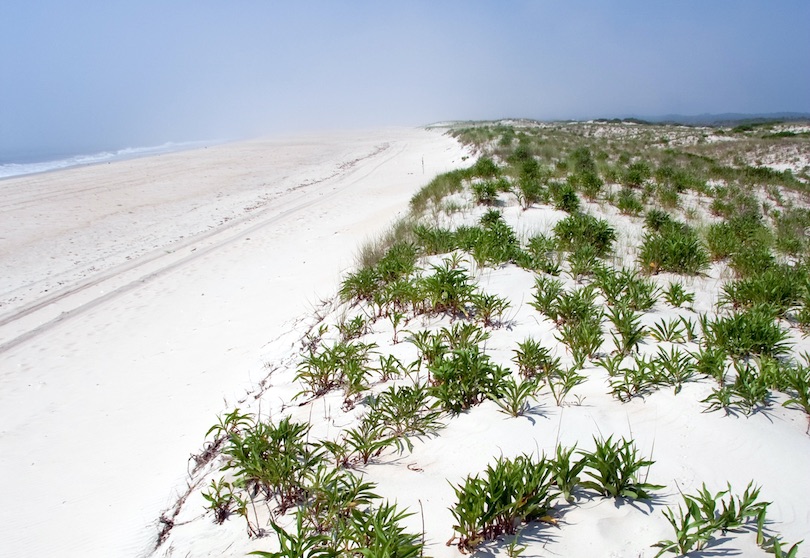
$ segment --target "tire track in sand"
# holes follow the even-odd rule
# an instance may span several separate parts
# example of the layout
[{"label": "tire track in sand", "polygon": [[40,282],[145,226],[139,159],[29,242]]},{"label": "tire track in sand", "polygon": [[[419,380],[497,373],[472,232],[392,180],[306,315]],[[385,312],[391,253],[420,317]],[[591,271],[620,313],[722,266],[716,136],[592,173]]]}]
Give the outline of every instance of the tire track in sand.
[{"label": "tire track in sand", "polygon": [[[125,282],[101,294],[92,296],[86,301],[80,301],[73,307],[25,331],[0,344],[0,355],[65,322],[105,303],[239,240],[246,235],[281,222],[295,214],[320,204],[336,196],[402,153],[407,147],[407,143],[400,144],[394,151],[388,143],[378,146],[368,155],[340,165],[339,170],[326,178],[306,183],[287,192],[295,197],[278,206],[230,220],[224,225],[185,240],[170,252],[163,249],[155,250],[137,259],[117,266],[72,286],[35,301],[1,318],[0,329],[14,324],[24,318],[30,317],[72,297],[80,297],[90,289],[118,280]],[[309,190],[311,186],[328,183],[341,178],[346,179],[354,172],[365,171],[346,184],[326,193],[321,189]],[[357,167],[358,163],[374,158],[387,152],[386,156],[370,168]],[[177,253],[191,248],[191,253],[183,256]],[[124,276],[135,273],[133,280]],[[298,192],[306,187],[305,192]]]}]

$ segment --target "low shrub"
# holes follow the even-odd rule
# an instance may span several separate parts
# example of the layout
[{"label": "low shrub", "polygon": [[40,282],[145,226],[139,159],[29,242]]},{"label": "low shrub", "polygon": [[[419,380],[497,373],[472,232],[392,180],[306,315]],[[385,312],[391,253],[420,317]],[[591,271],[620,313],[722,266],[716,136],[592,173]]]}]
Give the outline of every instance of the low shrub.
[{"label": "low shrub", "polygon": [[497,200],[498,194],[498,189],[496,181],[487,180],[487,181],[478,182],[471,184],[471,189],[476,203],[487,206],[494,205]]},{"label": "low shrub", "polygon": [[575,189],[567,182],[550,182],[548,185],[548,190],[554,204],[554,208],[571,213],[577,212],[581,208],[581,203]]},{"label": "low shrub", "polygon": [[743,312],[738,312],[726,317],[721,317],[708,323],[705,342],[707,346],[719,349],[735,359],[747,357],[751,355],[762,355],[774,357],[786,354],[791,349],[788,343],[789,333],[775,322],[775,316],[769,309],[759,306]]},{"label": "low shrub", "polygon": [[708,267],[709,261],[708,254],[699,239],[694,229],[682,223],[674,221],[661,227],[659,231],[646,233],[642,242],[639,257],[639,262],[644,270],[650,273],[665,271],[695,275],[701,272]]},{"label": "low shrub", "polygon": [[591,216],[586,213],[574,213],[557,223],[554,228],[554,232],[558,247],[565,250],[573,251],[585,245],[591,246],[595,251],[597,257],[604,257],[610,253],[612,246],[616,239],[616,235],[614,230],[607,221]]},{"label": "low shrub", "polygon": [[634,191],[630,188],[625,187],[620,190],[616,199],[616,206],[622,214],[629,215],[638,215],[643,211],[644,207]]}]

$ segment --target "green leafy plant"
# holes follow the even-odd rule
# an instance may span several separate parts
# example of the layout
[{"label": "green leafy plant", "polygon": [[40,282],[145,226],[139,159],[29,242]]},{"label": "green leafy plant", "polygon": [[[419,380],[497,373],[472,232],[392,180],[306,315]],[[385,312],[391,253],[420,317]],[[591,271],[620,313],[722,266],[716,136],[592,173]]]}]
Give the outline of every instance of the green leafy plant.
[{"label": "green leafy plant", "polygon": [[577,212],[558,222],[554,227],[554,233],[559,247],[564,250],[575,251],[585,245],[592,247],[595,257],[603,257],[608,255],[616,238],[615,232],[608,222],[585,213]]},{"label": "green leafy plant", "polygon": [[323,457],[314,445],[307,440],[310,424],[296,423],[286,417],[274,425],[259,422],[239,433],[232,434],[223,454],[228,458],[222,470],[233,470],[238,484],[251,493],[263,492],[268,500],[274,499],[282,512],[299,503],[306,493],[304,480],[309,470],[317,466]]},{"label": "green leafy plant", "polygon": [[774,266],[753,274],[748,277],[731,282],[724,285],[721,297],[721,304],[727,304],[736,309],[765,305],[775,310],[778,315],[783,316],[792,308],[801,301],[809,270],[802,266]]},{"label": "green leafy plant", "polygon": [[720,317],[713,321],[708,321],[704,331],[707,345],[721,349],[733,358],[741,358],[753,355],[764,355],[774,357],[786,354],[790,349],[788,342],[789,333],[775,322],[775,316],[769,309],[759,306],[747,311],[734,313],[726,317]]},{"label": "green leafy plant", "polygon": [[446,259],[442,266],[432,265],[433,273],[421,279],[421,286],[431,309],[435,313],[448,313],[456,315],[466,315],[467,311],[466,306],[471,300],[474,290],[470,278],[463,269],[452,267]]},{"label": "green leafy plant", "polygon": [[246,502],[234,491],[235,486],[221,478],[217,481],[212,479],[210,485],[210,490],[206,492],[202,492],[202,496],[208,503],[208,509],[212,511],[214,515],[214,521],[218,524],[223,524],[234,512],[244,516],[246,512]]},{"label": "green leafy plant", "polygon": [[694,549],[700,550],[708,543],[714,530],[713,526],[705,520],[701,514],[697,503],[687,499],[685,509],[679,505],[676,513],[672,508],[668,508],[662,512],[675,532],[675,539],[658,541],[654,546],[662,549],[656,554],[656,558],[668,552],[673,552],[681,555],[685,555]]},{"label": "green leafy plant", "polygon": [[359,462],[365,465],[374,457],[379,456],[383,450],[397,442],[395,437],[386,435],[386,429],[377,416],[368,413],[361,421],[359,425],[343,432],[341,444],[347,449],[345,463]]},{"label": "green leafy plant", "polygon": [[608,266],[603,265],[594,269],[594,283],[602,293],[608,305],[614,305],[620,300],[627,286],[627,275]]},{"label": "green leafy plant", "polygon": [[803,541],[794,544],[786,551],[782,551],[783,543],[778,537],[771,537],[762,546],[764,550],[769,553],[774,554],[775,558],[798,558],[798,554],[799,546]]},{"label": "green leafy plant", "polygon": [[700,273],[708,266],[709,260],[708,254],[699,239],[694,229],[682,223],[674,221],[670,224],[663,226],[659,231],[647,233],[642,242],[639,255],[639,262],[644,270],[653,274],[664,271],[694,275]]},{"label": "green leafy plant", "polygon": [[476,203],[483,205],[494,205],[497,200],[498,192],[497,182],[488,180],[487,181],[477,182],[472,184],[471,187]]},{"label": "green leafy plant", "polygon": [[266,558],[328,558],[334,555],[325,546],[328,539],[325,535],[310,532],[303,528],[303,514],[299,512],[296,517],[296,528],[294,533],[290,533],[272,521],[271,526],[277,535],[280,547],[279,552],[254,551],[249,554]]},{"label": "green leafy plant", "polygon": [[695,294],[692,292],[687,292],[681,282],[670,282],[668,288],[664,292],[664,296],[667,303],[676,308],[680,308],[685,304],[693,304],[695,299]]},{"label": "green leafy plant", "polygon": [[638,349],[638,346],[644,338],[646,333],[646,328],[641,324],[640,315],[627,305],[623,304],[617,304],[612,307],[607,315],[614,327],[615,331],[611,333],[616,349],[620,355],[625,356]]},{"label": "green leafy plant", "polygon": [[736,374],[734,382],[730,384],[722,384],[711,393],[703,402],[709,403],[707,411],[724,410],[728,415],[731,408],[737,408],[746,415],[750,415],[769,404],[771,394],[764,376],[753,362],[731,361]]},{"label": "green leafy plant", "polygon": [[660,342],[663,341],[674,343],[683,343],[686,339],[685,335],[686,331],[681,320],[668,320],[663,319],[654,324],[650,329],[650,336]]},{"label": "green leafy plant", "polygon": [[531,338],[527,338],[522,342],[518,343],[518,348],[513,351],[515,355],[512,360],[518,367],[518,370],[522,377],[529,379],[538,376],[544,376],[550,373],[555,373],[559,369],[560,359],[552,357],[548,348],[544,347],[537,341]]},{"label": "green leafy plant", "polygon": [[581,368],[587,358],[596,358],[598,352],[603,342],[604,337],[599,317],[594,317],[593,319],[583,320],[563,324],[560,328],[559,333],[555,338],[569,347],[576,367]]},{"label": "green leafy plant", "polygon": [[565,500],[570,503],[574,501],[573,492],[580,481],[580,476],[587,462],[587,457],[577,460],[573,460],[572,457],[576,449],[576,443],[573,447],[565,448],[559,445],[557,446],[555,458],[550,461],[552,472],[552,478],[557,489]]},{"label": "green leafy plant", "polygon": [[803,411],[807,414],[810,428],[810,354],[805,353],[806,366],[798,366],[788,369],[785,375],[785,382],[790,398],[782,404],[783,406],[797,408]]},{"label": "green leafy plant", "polygon": [[765,543],[763,529],[768,502],[759,501],[759,490],[751,481],[742,495],[734,495],[730,484],[727,489],[714,494],[705,485],[694,495],[682,494],[685,509],[678,505],[677,514],[671,507],[664,511],[665,516],[675,531],[676,536],[675,540],[663,540],[653,545],[662,549],[655,556],[660,556],[667,552],[674,552],[684,555],[694,549],[700,550],[706,546],[718,530],[724,535],[728,532],[738,530],[756,522],[758,544]]},{"label": "green leafy plant", "polygon": [[528,303],[533,307],[550,318],[553,321],[557,321],[557,315],[558,301],[564,291],[562,281],[543,275],[537,278],[535,282],[535,287],[534,300]]},{"label": "green leafy plant", "polygon": [[338,387],[344,387],[347,401],[355,395],[366,389],[365,379],[372,372],[368,364],[376,344],[369,344],[353,341],[348,342],[339,342],[324,348],[319,352],[310,351],[302,360],[295,379],[302,382],[306,388],[297,395],[310,394],[314,397],[320,396]]},{"label": "green leafy plant", "polygon": [[626,276],[623,279],[626,285],[622,297],[620,301],[632,308],[639,311],[647,311],[656,303],[660,290],[653,280],[638,275],[638,273],[631,271],[625,270],[621,273]]},{"label": "green leafy plant", "polygon": [[616,199],[616,206],[622,214],[629,215],[638,215],[643,211],[644,207],[632,188],[624,187],[619,192]]},{"label": "green leafy plant", "polygon": [[522,267],[555,276],[559,275],[561,271],[560,264],[560,254],[557,250],[557,243],[555,237],[548,237],[544,235],[534,235],[527,242],[526,248],[518,262]]},{"label": "green leafy plant", "polygon": [[652,364],[657,370],[657,377],[660,384],[673,386],[676,395],[680,392],[684,383],[692,379],[696,373],[696,369],[694,363],[692,355],[687,352],[682,352],[674,347],[667,351],[662,347],[658,347],[658,353],[654,359]]},{"label": "green leafy plant", "polygon": [[476,346],[454,350],[430,367],[433,385],[429,388],[432,395],[438,399],[443,409],[455,415],[480,403],[489,394],[500,396],[501,392],[500,388],[502,379],[508,374],[508,370],[491,363],[489,357]]},{"label": "green leafy plant", "polygon": [[414,448],[410,437],[426,436],[435,433],[443,426],[439,418],[440,413],[434,409],[434,405],[427,387],[421,384],[414,385],[392,386],[377,395],[369,397],[367,401],[369,416],[373,417],[373,422],[381,426],[383,431],[382,437],[386,439],[390,438],[396,441],[402,441],[410,449]]},{"label": "green leafy plant", "polygon": [[514,535],[522,523],[540,520],[550,511],[551,489],[551,467],[546,459],[535,460],[524,454],[513,459],[498,458],[494,465],[489,465],[483,475],[468,477],[460,485],[451,485],[455,492],[457,501],[450,509],[454,519],[454,535],[458,548],[464,552],[472,551],[483,542],[507,534]]},{"label": "green leafy plant", "polygon": [[548,191],[552,199],[555,208],[570,213],[576,213],[582,205],[574,187],[569,182],[559,182],[553,181],[548,183]]},{"label": "green leafy plant", "polygon": [[650,499],[652,491],[663,488],[663,486],[651,484],[641,479],[641,471],[650,467],[654,461],[640,457],[633,441],[624,439],[613,443],[612,436],[605,439],[594,438],[596,449],[592,452],[579,452],[585,459],[584,474],[592,479],[581,482],[581,487],[593,490],[606,497],[638,499]]},{"label": "green leafy plant", "polygon": [[548,385],[557,405],[561,407],[568,393],[575,387],[585,380],[585,376],[578,373],[578,368],[575,366],[567,369],[558,368],[553,372],[551,371],[547,372],[546,379]]},{"label": "green leafy plant", "polygon": [[584,322],[597,322],[601,319],[603,311],[595,302],[597,294],[596,289],[591,285],[590,285],[568,292],[562,292],[555,301],[553,306],[550,310],[555,317],[558,325],[571,324],[576,324]]},{"label": "green leafy plant", "polygon": [[505,312],[510,308],[511,304],[507,298],[480,292],[472,295],[472,302],[473,310],[477,318],[481,320],[485,326],[493,327],[501,321]]},{"label": "green leafy plant", "polygon": [[721,387],[725,381],[727,367],[726,362],[728,355],[721,349],[710,347],[705,347],[696,352],[691,354],[695,360],[695,367],[696,373],[705,375],[715,379]]},{"label": "green leafy plant", "polygon": [[568,261],[569,265],[569,274],[574,280],[579,281],[586,277],[593,275],[595,269],[601,266],[601,262],[598,258],[596,249],[592,246],[587,244],[578,247],[577,249],[569,253]]},{"label": "green leafy plant", "polygon": [[522,415],[530,409],[529,399],[535,396],[539,389],[540,385],[537,379],[525,379],[520,382],[516,381],[514,377],[510,375],[500,384],[500,394],[487,394],[490,399],[505,413],[513,417],[517,417]]},{"label": "green leafy plant", "polygon": [[618,399],[619,401],[626,402],[635,397],[646,393],[657,387],[660,382],[659,374],[653,362],[642,355],[634,355],[634,366],[619,368],[619,373],[610,377],[609,382],[611,395]]}]

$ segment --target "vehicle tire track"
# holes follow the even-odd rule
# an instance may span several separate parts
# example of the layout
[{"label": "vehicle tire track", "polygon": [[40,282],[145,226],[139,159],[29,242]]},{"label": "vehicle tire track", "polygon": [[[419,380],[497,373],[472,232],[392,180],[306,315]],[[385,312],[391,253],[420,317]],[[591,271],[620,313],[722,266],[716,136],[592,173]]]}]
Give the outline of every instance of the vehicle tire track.
[{"label": "vehicle tire track", "polygon": [[[136,260],[122,264],[100,275],[36,301],[0,319],[0,328],[91,288],[161,260],[171,260],[156,269],[64,312],[53,318],[5,342],[0,344],[0,355],[75,317],[142,286],[146,283],[171,272],[241,239],[246,235],[279,223],[293,215],[330,200],[399,155],[408,147],[404,142],[378,163],[344,185],[328,193],[308,190],[285,204],[292,206],[286,209],[270,208],[229,221],[226,226],[202,233],[185,241],[170,253],[163,249],[155,251]],[[336,179],[365,169],[356,169],[357,163],[377,156],[391,150],[391,144],[383,144],[367,155],[340,166],[340,170],[328,177],[305,184],[309,187]],[[209,245],[200,247],[199,244],[213,237],[227,234],[228,236]],[[177,259],[177,251],[196,246],[192,253]],[[244,228],[240,226],[259,219],[260,220]],[[276,211],[272,216],[262,219],[265,214]],[[296,203],[300,198],[312,198]]]}]

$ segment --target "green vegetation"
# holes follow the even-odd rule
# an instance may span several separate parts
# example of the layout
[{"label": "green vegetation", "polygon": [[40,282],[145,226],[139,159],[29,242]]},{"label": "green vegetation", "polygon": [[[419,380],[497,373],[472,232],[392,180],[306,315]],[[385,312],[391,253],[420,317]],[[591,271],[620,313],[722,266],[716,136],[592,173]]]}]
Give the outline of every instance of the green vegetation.
[{"label": "green vegetation", "polygon": [[[705,132],[635,123],[621,139],[601,137],[585,124],[537,126],[475,125],[450,132],[482,154],[471,167],[439,175],[411,199],[411,212],[360,252],[357,268],[344,276],[335,303],[303,339],[294,372],[301,412],[287,405],[267,419],[234,410],[208,432],[207,458],[221,456],[223,476],[206,479],[203,499],[216,524],[242,516],[250,536],[276,535],[278,552],[254,552],[264,557],[321,556],[422,556],[424,539],[402,527],[410,514],[383,500],[358,471],[393,465],[429,438],[443,436],[445,425],[497,419],[515,425],[541,424],[548,414],[564,415],[602,388],[628,410],[669,387],[681,399],[703,389],[703,409],[742,417],[764,412],[802,413],[810,424],[810,353],[801,364],[794,353],[801,327],[810,332],[810,247],[807,173],[780,172],[751,164],[763,142],[807,142],[805,136],[747,128],[726,133],[726,142],[685,141]],[[501,543],[508,555],[519,555],[535,543],[523,528],[529,522],[556,524],[556,516],[583,498],[650,499],[660,487],[647,481],[653,461],[640,453],[633,439],[608,431],[593,440],[593,451],[583,451],[583,440],[572,440],[548,458],[541,454],[498,458],[482,472],[451,483],[454,541],[464,553],[508,535]],[[687,553],[722,543],[721,534],[756,530],[759,546],[776,555],[796,556],[798,545],[789,546],[764,530],[766,503],[759,501],[759,489],[752,484],[739,496],[728,490],[683,495],[682,505],[662,511],[675,535],[658,543],[659,553]],[[330,420],[328,435],[288,415],[320,415]],[[535,286],[529,292],[511,293],[517,283]],[[496,457],[500,448],[480,448]]]}]

